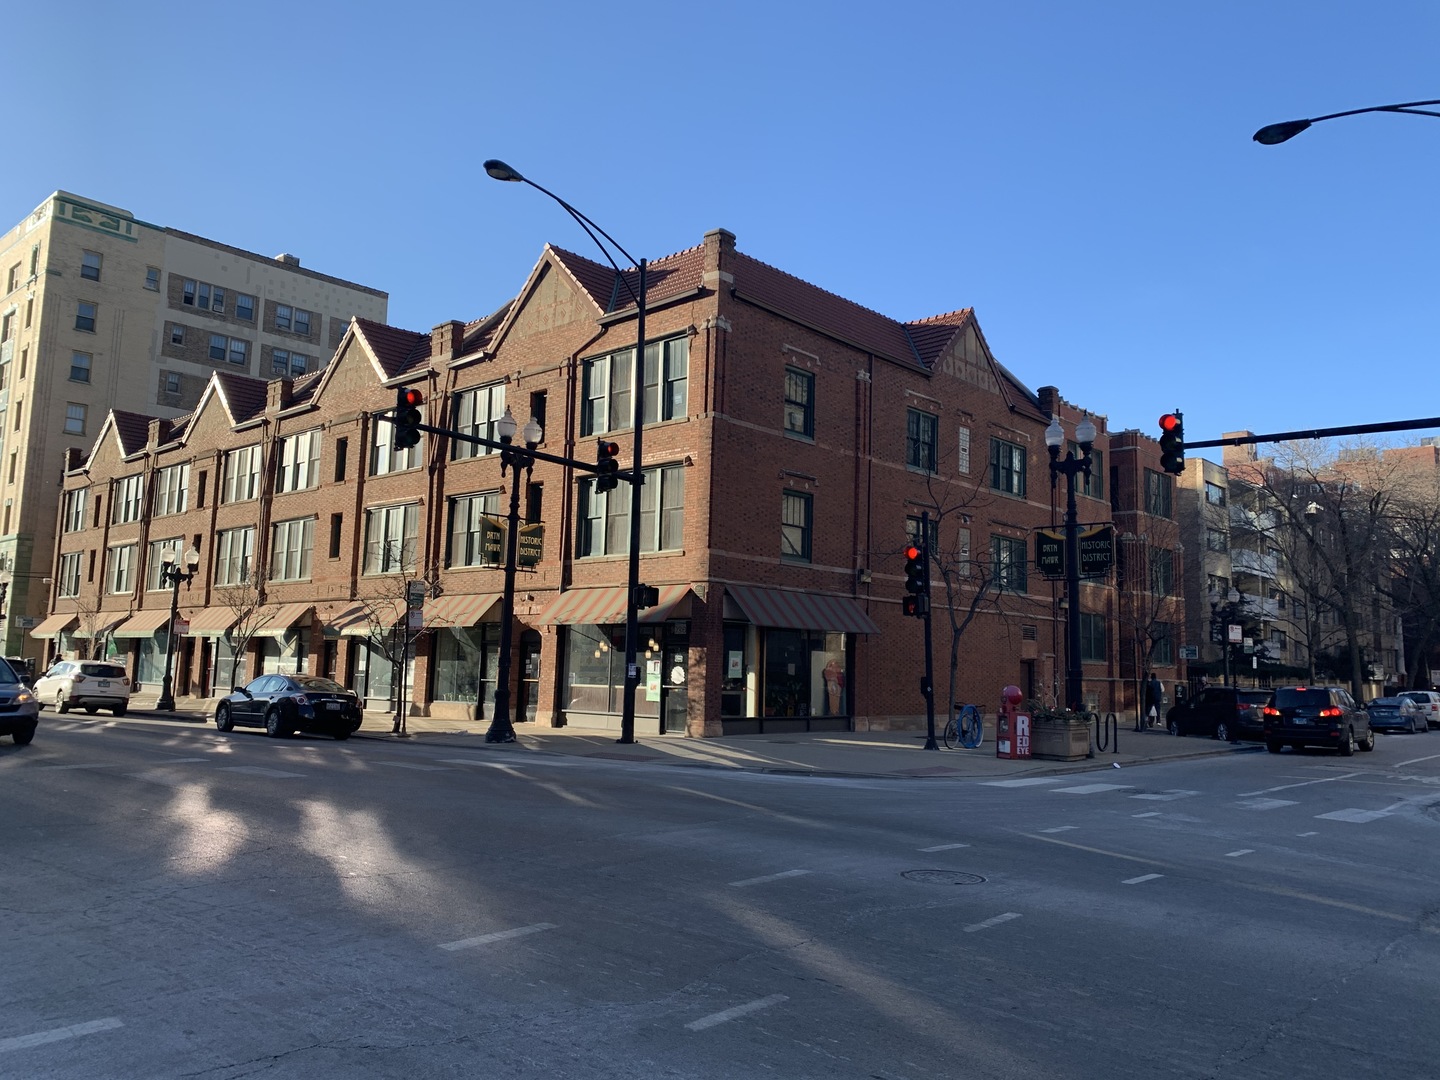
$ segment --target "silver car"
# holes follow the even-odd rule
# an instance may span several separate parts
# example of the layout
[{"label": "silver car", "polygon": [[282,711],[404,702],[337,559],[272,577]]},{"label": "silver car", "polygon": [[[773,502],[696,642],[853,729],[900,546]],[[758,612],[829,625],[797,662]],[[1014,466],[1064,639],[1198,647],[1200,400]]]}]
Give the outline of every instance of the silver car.
[{"label": "silver car", "polygon": [[103,708],[110,710],[117,717],[126,715],[130,695],[130,685],[126,668],[114,663],[104,661],[67,660],[56,663],[34,683],[34,693],[41,705],[53,705],[59,713],[65,713],[78,706],[93,715]]},{"label": "silver car", "polygon": [[1440,727],[1440,692],[1419,690],[1401,691],[1398,696],[1410,700],[1419,706],[1429,728]]}]

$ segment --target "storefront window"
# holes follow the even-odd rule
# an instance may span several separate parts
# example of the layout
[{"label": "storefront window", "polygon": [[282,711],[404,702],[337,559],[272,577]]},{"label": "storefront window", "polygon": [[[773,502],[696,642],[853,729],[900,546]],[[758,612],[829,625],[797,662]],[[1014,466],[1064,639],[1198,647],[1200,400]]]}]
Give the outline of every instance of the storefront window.
[{"label": "storefront window", "polygon": [[245,685],[249,681],[245,659],[243,655],[236,658],[232,644],[227,638],[215,638],[214,662],[212,685],[222,692],[228,693],[231,688]]},{"label": "storefront window", "polygon": [[765,632],[764,661],[764,716],[775,717],[841,716],[849,714],[848,680],[844,634],[772,629]]},{"label": "storefront window", "polygon": [[260,639],[260,659],[258,674],[281,673],[304,673],[308,671],[310,630],[303,628],[282,638],[265,637]]},{"label": "storefront window", "polygon": [[[567,633],[565,710],[596,713],[621,713],[624,687],[625,631],[623,625],[607,626],[576,625],[568,627]],[[646,650],[659,657],[659,628],[640,626],[641,639],[637,659],[643,673],[648,672]],[[636,694],[634,714],[638,717],[659,717],[659,700],[649,700],[643,681]]]},{"label": "storefront window", "polygon": [[747,678],[753,664],[753,658],[748,654],[747,639],[751,629],[747,624],[727,623],[724,628],[724,649],[721,696],[721,716],[725,718],[741,718],[747,715],[746,705],[748,694]]},{"label": "storefront window", "polygon": [[488,716],[493,709],[493,697],[498,671],[500,627],[498,623],[484,623],[477,626],[437,630],[435,637],[435,668],[433,700],[471,704],[479,703],[478,717]]},{"label": "storefront window", "polygon": [[166,635],[163,630],[150,637],[137,639],[138,655],[136,665],[136,680],[141,683],[159,683],[163,682],[166,648]]}]

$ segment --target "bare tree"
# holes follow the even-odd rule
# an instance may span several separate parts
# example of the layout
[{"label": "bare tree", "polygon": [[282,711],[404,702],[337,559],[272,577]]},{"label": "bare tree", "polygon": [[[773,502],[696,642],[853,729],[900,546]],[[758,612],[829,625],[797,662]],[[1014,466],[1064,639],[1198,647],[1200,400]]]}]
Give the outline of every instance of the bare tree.
[{"label": "bare tree", "polygon": [[[247,650],[254,637],[272,622],[279,612],[277,607],[267,606],[265,598],[265,578],[257,566],[247,565],[242,568],[239,579],[232,584],[216,587],[214,594],[219,606],[228,608],[234,617],[234,621],[223,637],[231,651],[229,665],[229,686],[239,685],[244,668]],[[225,680],[218,680],[222,686]]]},{"label": "bare tree", "polygon": [[74,597],[78,625],[74,637],[87,640],[84,659],[102,660],[109,637],[108,630],[114,623],[119,613],[101,610],[102,599],[98,586],[93,595],[88,596],[82,591]]},{"label": "bare tree", "polygon": [[1440,523],[1440,475],[1432,463],[1424,472],[1407,471],[1396,477],[1396,494],[1390,505],[1388,542],[1389,568],[1380,578],[1382,591],[1402,612],[1409,686],[1426,689],[1434,682],[1429,657],[1440,636]]},{"label": "bare tree", "polygon": [[384,566],[395,567],[396,571],[373,580],[371,595],[357,599],[366,627],[364,640],[372,652],[382,657],[390,664],[392,676],[392,697],[395,705],[392,732],[406,734],[407,682],[414,646],[428,631],[422,626],[410,626],[409,599],[413,583],[418,583],[425,597],[439,596],[439,568],[433,566],[422,572],[418,569],[412,544],[384,541]]},{"label": "bare tree", "polygon": [[1143,675],[1152,669],[1155,652],[1160,643],[1169,640],[1173,649],[1177,643],[1177,619],[1181,610],[1181,587],[1179,525],[1173,520],[1152,518],[1145,533],[1125,533],[1120,538],[1116,575],[1118,620],[1127,647],[1134,649],[1135,701],[1143,701]]}]

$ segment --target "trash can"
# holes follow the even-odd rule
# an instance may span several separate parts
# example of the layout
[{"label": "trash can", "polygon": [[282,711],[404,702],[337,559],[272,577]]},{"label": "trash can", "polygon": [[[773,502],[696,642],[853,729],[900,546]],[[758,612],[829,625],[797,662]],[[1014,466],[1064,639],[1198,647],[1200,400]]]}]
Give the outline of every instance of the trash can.
[{"label": "trash can", "polygon": [[1008,685],[1002,689],[996,724],[996,751],[999,758],[1019,759],[1031,757],[1031,741],[1030,716],[1021,709],[1023,696],[1018,686]]}]

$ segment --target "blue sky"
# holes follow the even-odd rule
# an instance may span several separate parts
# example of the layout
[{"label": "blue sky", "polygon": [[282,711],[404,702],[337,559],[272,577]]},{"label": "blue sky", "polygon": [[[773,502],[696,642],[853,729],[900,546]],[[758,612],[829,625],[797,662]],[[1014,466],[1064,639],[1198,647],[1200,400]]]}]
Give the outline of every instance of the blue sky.
[{"label": "blue sky", "polygon": [[655,258],[698,244],[706,229],[727,227],[744,252],[896,319],[912,319],[973,305],[995,355],[1032,388],[1053,383],[1073,402],[1154,434],[1160,413],[1181,407],[1191,441],[1242,428],[1267,431],[1435,416],[1436,173],[1440,170],[1440,119],[1376,114],[1327,122],[1276,148],[1249,139],[1266,122],[1439,96],[1440,7],[1432,3],[1259,0],[858,4],[739,0],[724,5],[388,2],[186,5],[143,1],[22,6],[11,12],[4,67],[13,117],[0,182],[0,228],[61,188],[127,208],[140,217],[266,254],[293,252],[309,267],[389,291],[391,323],[413,330],[488,313],[518,291],[546,241],[593,256],[589,241],[559,208],[532,189],[488,180],[480,162],[498,156],[591,216],[637,257]]}]

